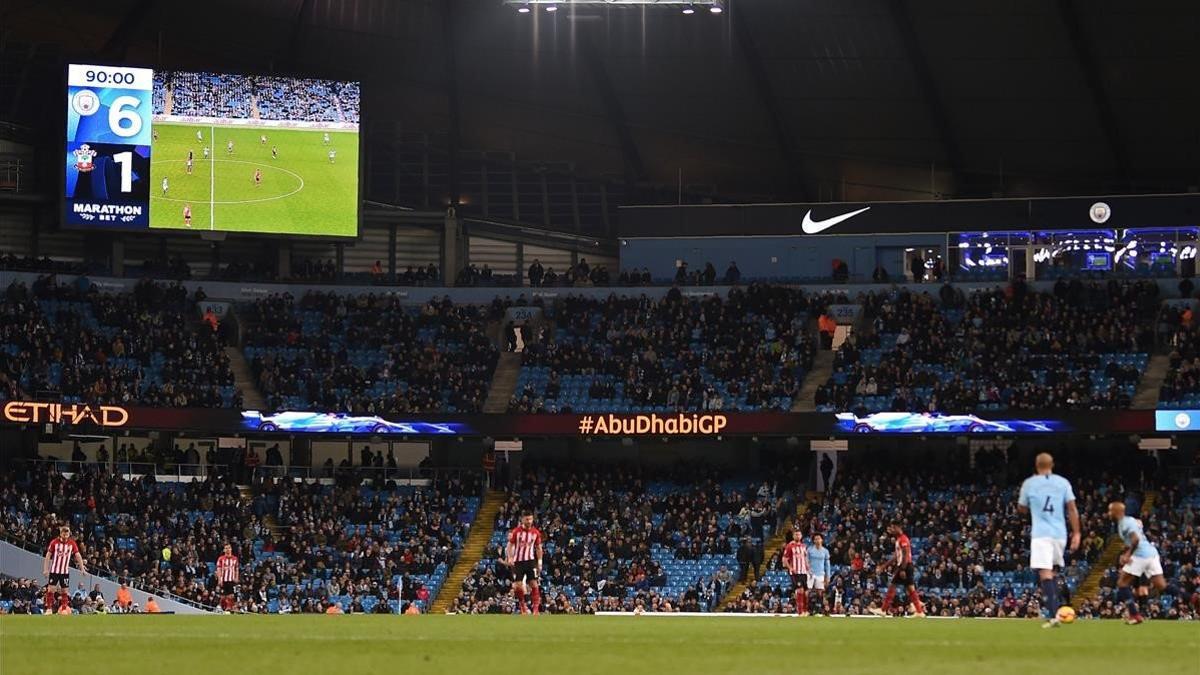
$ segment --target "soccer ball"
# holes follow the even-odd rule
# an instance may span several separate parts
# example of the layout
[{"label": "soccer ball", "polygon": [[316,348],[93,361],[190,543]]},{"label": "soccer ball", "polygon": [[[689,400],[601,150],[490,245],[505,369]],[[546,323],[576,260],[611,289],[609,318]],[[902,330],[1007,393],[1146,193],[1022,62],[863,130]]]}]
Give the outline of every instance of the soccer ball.
[{"label": "soccer ball", "polygon": [[1060,607],[1056,615],[1060,622],[1064,624],[1069,624],[1075,621],[1076,617],[1076,613],[1072,607],[1065,605]]}]

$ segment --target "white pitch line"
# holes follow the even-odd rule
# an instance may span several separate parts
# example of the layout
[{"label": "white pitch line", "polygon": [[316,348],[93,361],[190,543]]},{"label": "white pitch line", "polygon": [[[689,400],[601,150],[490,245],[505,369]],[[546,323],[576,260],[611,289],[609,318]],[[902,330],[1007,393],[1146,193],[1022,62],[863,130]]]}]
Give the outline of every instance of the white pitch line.
[{"label": "white pitch line", "polygon": [[217,147],[214,126],[210,124],[210,144],[212,148],[212,158],[210,161],[210,231],[215,230],[215,166]]}]

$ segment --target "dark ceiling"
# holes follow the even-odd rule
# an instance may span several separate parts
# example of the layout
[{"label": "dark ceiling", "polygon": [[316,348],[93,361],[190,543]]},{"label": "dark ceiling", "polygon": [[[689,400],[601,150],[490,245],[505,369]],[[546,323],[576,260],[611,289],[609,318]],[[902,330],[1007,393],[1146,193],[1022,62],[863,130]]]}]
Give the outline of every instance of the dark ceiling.
[{"label": "dark ceiling", "polygon": [[197,4],[159,0],[5,0],[0,11],[0,119],[55,119],[61,63],[86,58],[160,66],[302,73],[363,80],[368,139],[403,131],[460,133],[461,148],[515,152],[520,158],[573,161],[580,173],[655,185],[698,184],[727,199],[841,200],[1188,190],[1200,182],[1200,131],[1195,68],[1200,64],[1200,2],[1189,0],[729,0],[726,14],[685,16],[672,9],[607,8],[521,14],[497,0],[215,0]]}]

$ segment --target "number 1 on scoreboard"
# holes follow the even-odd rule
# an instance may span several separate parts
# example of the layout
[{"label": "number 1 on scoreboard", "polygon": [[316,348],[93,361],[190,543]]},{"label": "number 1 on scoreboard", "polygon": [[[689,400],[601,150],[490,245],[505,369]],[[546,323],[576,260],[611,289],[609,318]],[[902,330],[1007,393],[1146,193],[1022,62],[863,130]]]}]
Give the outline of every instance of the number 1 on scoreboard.
[{"label": "number 1 on scoreboard", "polygon": [[121,168],[121,178],[120,191],[123,193],[128,193],[132,191],[132,152],[126,151],[113,154],[113,159]]}]

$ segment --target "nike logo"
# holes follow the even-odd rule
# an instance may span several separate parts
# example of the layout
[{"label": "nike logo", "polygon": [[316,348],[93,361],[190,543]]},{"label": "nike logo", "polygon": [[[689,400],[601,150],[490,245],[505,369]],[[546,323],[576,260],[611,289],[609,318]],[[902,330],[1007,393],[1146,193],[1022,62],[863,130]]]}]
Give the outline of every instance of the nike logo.
[{"label": "nike logo", "polygon": [[812,219],[811,214],[811,208],[805,215],[802,222],[802,231],[806,234],[817,234],[826,230],[846,220],[864,212],[871,208],[868,206],[861,209],[823,220],[817,221]]}]

